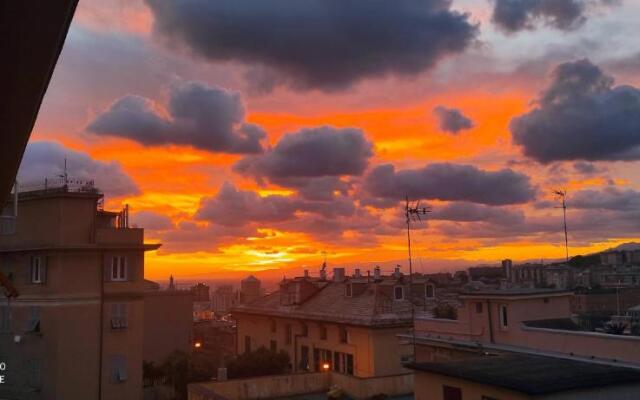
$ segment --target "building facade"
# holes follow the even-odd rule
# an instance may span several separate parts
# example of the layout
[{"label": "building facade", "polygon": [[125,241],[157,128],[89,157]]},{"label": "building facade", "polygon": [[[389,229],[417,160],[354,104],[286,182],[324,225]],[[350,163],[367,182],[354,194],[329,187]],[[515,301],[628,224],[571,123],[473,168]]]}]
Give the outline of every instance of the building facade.
[{"label": "building facade", "polygon": [[306,276],[282,281],[279,290],[252,303],[238,306],[232,311],[237,324],[237,338],[238,352],[252,351],[259,347],[265,347],[278,351],[283,350],[289,354],[292,372],[316,372],[330,369],[335,372],[364,378],[409,373],[401,364],[411,356],[410,348],[398,342],[395,336],[411,327],[414,308],[431,309],[435,303],[435,286],[432,282],[425,280],[411,282],[398,271],[390,276],[381,276],[378,268],[373,276],[362,276],[357,269],[354,276],[346,277],[343,269],[337,267],[331,280]]},{"label": "building facade", "polygon": [[143,320],[144,308],[144,253],[160,246],[143,243],[143,229],[128,227],[128,213],[126,209],[118,213],[103,211],[98,206],[103,196],[90,185],[73,190],[67,187],[19,193],[19,213],[14,234],[0,236],[0,268],[13,282],[19,293],[17,299],[10,301],[3,300],[1,307],[0,359],[6,363],[5,383],[0,386],[0,397],[6,399],[139,399],[142,395]]}]

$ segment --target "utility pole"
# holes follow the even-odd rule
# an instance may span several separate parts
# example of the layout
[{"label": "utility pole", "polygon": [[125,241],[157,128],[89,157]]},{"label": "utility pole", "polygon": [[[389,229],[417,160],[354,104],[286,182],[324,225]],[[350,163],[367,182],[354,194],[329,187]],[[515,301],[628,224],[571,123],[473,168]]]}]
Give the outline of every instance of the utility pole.
[{"label": "utility pole", "polygon": [[567,206],[566,203],[566,190],[554,190],[554,194],[555,194],[557,198],[561,200],[561,204],[558,208],[562,208],[563,212],[563,223],[564,227],[565,245],[566,260],[567,264],[569,261],[568,238],[566,215]]},{"label": "utility pole", "polygon": [[411,221],[421,221],[421,215],[425,215],[432,211],[426,207],[419,208],[419,199],[414,208],[410,206],[408,195],[405,195],[405,216],[407,227],[407,240],[408,250],[409,272],[409,291],[408,298],[411,304],[412,322],[412,334],[413,356],[413,361],[415,362],[416,349],[415,344],[416,339],[415,334],[415,310],[412,298],[412,291],[413,273],[412,266],[411,243],[410,229]]}]

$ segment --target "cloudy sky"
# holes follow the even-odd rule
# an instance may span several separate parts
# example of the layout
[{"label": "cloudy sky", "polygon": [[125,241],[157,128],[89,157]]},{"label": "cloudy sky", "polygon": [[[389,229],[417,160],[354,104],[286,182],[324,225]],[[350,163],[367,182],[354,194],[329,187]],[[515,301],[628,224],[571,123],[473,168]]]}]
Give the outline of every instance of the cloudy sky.
[{"label": "cloudy sky", "polygon": [[272,269],[281,276],[288,268],[319,265],[325,252],[333,265],[401,259],[406,255],[402,204],[405,195],[433,209],[426,221],[415,225],[414,250],[425,271],[463,263],[516,259],[550,259],[563,257],[562,215],[552,190],[567,190],[570,252],[577,255],[640,239],[640,41],[640,2],[629,0],[252,0],[110,1],[81,1],[23,161],[19,180],[28,184],[59,173],[67,157],[71,177],[95,179],[113,209],[130,203],[133,223],[145,227],[147,240],[163,242],[162,249],[147,256],[147,277],[216,277]]}]

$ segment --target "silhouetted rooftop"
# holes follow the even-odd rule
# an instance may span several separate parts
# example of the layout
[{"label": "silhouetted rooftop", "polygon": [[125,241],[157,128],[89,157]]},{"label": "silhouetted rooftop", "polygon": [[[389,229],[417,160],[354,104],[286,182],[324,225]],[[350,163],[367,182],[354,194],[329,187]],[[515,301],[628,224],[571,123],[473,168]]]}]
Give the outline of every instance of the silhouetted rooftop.
[{"label": "silhouetted rooftop", "polygon": [[640,370],[636,369],[567,359],[519,354],[506,354],[465,358],[444,362],[414,363],[407,365],[411,369],[439,374],[484,384],[501,387],[532,395],[539,395],[550,394],[569,390],[584,389],[635,383],[640,385]]}]

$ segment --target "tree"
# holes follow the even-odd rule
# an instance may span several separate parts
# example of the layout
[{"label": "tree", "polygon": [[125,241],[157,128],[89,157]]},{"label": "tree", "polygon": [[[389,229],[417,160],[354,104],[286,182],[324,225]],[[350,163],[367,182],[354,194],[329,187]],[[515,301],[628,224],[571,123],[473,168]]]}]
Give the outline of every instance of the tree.
[{"label": "tree", "polygon": [[228,376],[230,379],[280,374],[288,372],[290,365],[290,359],[289,354],[283,351],[277,352],[264,347],[260,347],[254,351],[242,354],[227,363]]},{"label": "tree", "polygon": [[446,303],[441,303],[434,307],[432,311],[435,318],[457,320],[457,309],[451,305]]}]

